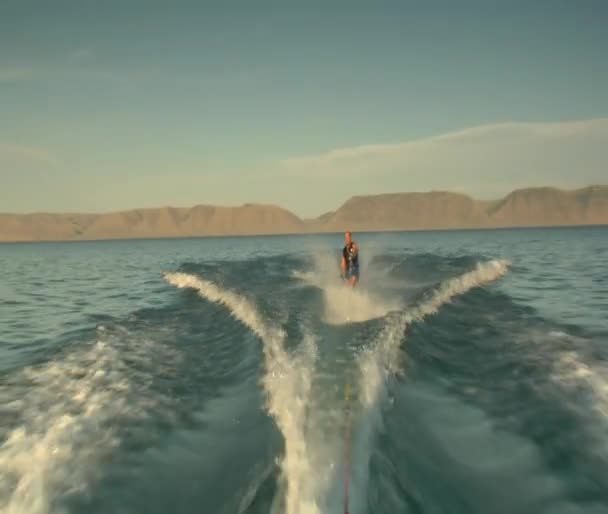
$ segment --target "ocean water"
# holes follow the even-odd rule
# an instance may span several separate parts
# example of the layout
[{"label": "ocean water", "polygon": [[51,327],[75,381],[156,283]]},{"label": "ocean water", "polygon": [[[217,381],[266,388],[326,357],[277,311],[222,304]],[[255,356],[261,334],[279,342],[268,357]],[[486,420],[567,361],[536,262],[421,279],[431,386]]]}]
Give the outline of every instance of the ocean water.
[{"label": "ocean water", "polygon": [[0,244],[0,514],[136,513],[289,514],[345,513],[375,513],[525,514],[608,513],[608,227],[585,228],[354,234],[361,247],[361,285],[352,292],[340,285],[338,262],[342,235],[24,244]]}]

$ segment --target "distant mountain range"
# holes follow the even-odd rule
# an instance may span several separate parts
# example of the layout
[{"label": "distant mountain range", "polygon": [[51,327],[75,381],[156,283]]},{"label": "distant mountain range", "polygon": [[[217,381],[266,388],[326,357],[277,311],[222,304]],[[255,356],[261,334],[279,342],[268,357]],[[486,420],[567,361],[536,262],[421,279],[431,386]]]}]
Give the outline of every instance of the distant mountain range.
[{"label": "distant mountain range", "polygon": [[441,229],[608,224],[608,185],[596,185],[569,191],[548,187],[515,190],[501,199],[493,201],[480,201],[463,194],[441,191],[384,194],[352,197],[336,210],[314,219],[302,219],[285,209],[275,205],[251,204],[235,207],[200,205],[189,208],[168,207],[141,209],[99,214],[58,214],[44,213],[22,214],[0,214],[0,241],[86,240],[140,238],[165,238],[222,235],[289,234],[319,232]]}]

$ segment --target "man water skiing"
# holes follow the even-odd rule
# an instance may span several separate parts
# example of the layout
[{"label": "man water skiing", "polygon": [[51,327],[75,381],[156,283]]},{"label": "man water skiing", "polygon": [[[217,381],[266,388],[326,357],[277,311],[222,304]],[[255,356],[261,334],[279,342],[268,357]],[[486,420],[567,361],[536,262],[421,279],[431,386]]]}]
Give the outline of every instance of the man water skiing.
[{"label": "man water skiing", "polygon": [[345,245],[342,250],[341,265],[341,275],[343,280],[347,280],[348,284],[353,287],[358,283],[359,277],[359,264],[358,259],[359,253],[358,246],[355,241],[352,240],[352,233],[348,230],[345,234]]}]

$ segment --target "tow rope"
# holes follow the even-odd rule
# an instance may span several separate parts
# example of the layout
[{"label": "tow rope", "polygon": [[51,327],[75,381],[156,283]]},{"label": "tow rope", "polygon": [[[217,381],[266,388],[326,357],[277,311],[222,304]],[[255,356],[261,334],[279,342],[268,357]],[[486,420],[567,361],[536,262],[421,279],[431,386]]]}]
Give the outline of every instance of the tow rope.
[{"label": "tow rope", "polygon": [[347,383],[345,387],[345,401],[346,405],[345,428],[345,474],[344,489],[345,499],[344,514],[349,514],[349,486],[350,464],[350,429],[351,425],[350,420],[351,411],[350,400],[350,385]]}]

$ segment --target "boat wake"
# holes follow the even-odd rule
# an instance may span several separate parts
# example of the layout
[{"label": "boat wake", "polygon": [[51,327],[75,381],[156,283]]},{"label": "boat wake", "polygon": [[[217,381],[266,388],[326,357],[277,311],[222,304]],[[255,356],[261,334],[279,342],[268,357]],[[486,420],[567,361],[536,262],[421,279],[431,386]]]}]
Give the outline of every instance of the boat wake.
[{"label": "boat wake", "polygon": [[404,332],[409,325],[438,312],[440,308],[457,296],[496,280],[505,275],[509,267],[509,262],[500,260],[480,263],[472,270],[442,283],[426,301],[389,319],[374,342],[359,356],[358,402],[362,411],[359,415],[360,422],[357,427],[356,438],[353,442],[354,451],[353,482],[358,485],[352,488],[358,493],[351,501],[357,510],[366,509],[365,486],[368,480],[367,467],[373,445],[373,436],[381,427],[380,408],[386,401],[386,395],[390,377],[401,371],[399,351],[403,343]]},{"label": "boat wake", "polygon": [[[206,300],[224,305],[234,317],[251,329],[262,340],[265,359],[265,373],[263,379],[263,386],[267,394],[267,410],[275,420],[284,438],[285,444],[285,454],[280,463],[286,490],[284,495],[285,511],[290,514],[321,514],[315,500],[320,494],[318,490],[322,485],[322,481],[315,479],[319,471],[311,465],[312,450],[307,443],[305,431],[305,418],[310,396],[312,373],[316,356],[316,348],[313,337],[307,336],[297,352],[291,355],[283,348],[286,335],[282,329],[271,326],[262,319],[255,307],[248,299],[234,292],[222,288],[211,282],[190,274],[180,273],[167,273],[163,276],[171,284],[179,288],[190,288],[196,290]],[[281,506],[277,504],[276,509],[280,510]]]},{"label": "boat wake", "polygon": [[2,415],[11,420],[11,427],[5,430],[0,448],[0,514],[47,514],[51,512],[63,512],[60,505],[63,498],[88,491],[99,476],[102,460],[109,456],[122,441],[121,427],[130,423],[138,426],[151,415],[160,413],[171,422],[170,399],[149,388],[149,369],[163,369],[163,364],[149,361],[158,357],[170,366],[175,356],[151,340],[138,341],[134,345],[134,334],[118,328],[111,330],[99,326],[94,344],[78,348],[55,360],[21,371],[0,386],[0,399],[3,406]]},{"label": "boat wake", "polygon": [[[294,270],[292,275],[305,284],[316,288],[322,291],[323,299],[323,322],[333,325],[342,325],[347,323],[362,322],[381,318],[393,311],[404,309],[403,301],[396,299],[389,299],[378,289],[372,289],[369,282],[364,281],[354,288],[349,287],[344,284],[336,269],[335,259],[327,255],[314,255],[313,271],[306,271]],[[376,276],[375,284],[381,283]],[[366,271],[362,270],[362,277]]]},{"label": "boat wake", "polygon": [[[341,407],[330,408],[324,413],[337,427],[332,434],[323,430],[328,420],[313,419],[309,412],[315,404],[313,382],[317,357],[315,338],[307,332],[301,345],[292,354],[285,350],[286,333],[263,319],[252,302],[243,296],[194,275],[185,273],[165,273],[164,278],[175,287],[195,289],[206,300],[224,305],[234,317],[251,329],[262,340],[265,369],[263,386],[267,394],[267,410],[277,423],[285,442],[285,453],[280,462],[284,491],[276,499],[274,511],[292,514],[315,514],[340,511],[342,496],[337,490],[343,465],[341,452],[342,436],[340,425]],[[388,318],[375,343],[359,357],[359,383],[357,440],[353,440],[353,483],[354,497],[350,499],[354,511],[365,504],[366,469],[370,454],[374,429],[378,427],[379,412],[389,375],[397,371],[396,363],[403,332],[407,325],[432,314],[454,297],[505,275],[509,263],[502,261],[492,261],[479,264],[474,270],[442,283],[427,301],[409,310],[402,310]],[[355,319],[359,320],[382,316],[396,307],[364,298],[364,293],[349,291],[361,308]],[[335,323],[345,322],[341,317],[347,310],[339,311],[344,302],[344,288],[340,286],[341,301],[333,285],[320,285],[325,292],[326,307],[325,316]],[[307,277],[312,281],[319,279],[319,273]]]}]

